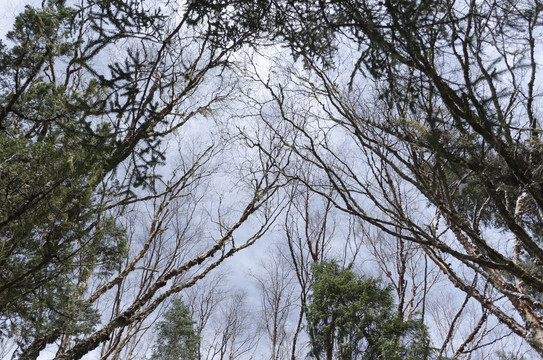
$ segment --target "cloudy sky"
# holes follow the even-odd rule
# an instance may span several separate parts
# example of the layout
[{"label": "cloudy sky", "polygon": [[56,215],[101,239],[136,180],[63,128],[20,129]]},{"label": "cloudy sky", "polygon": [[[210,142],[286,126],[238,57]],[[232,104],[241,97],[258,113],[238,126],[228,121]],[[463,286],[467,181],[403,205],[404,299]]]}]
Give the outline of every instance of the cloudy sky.
[{"label": "cloudy sky", "polygon": [[26,4],[39,4],[39,0],[0,0],[0,38],[4,38],[5,34],[10,30],[14,21],[16,15],[23,9]]}]

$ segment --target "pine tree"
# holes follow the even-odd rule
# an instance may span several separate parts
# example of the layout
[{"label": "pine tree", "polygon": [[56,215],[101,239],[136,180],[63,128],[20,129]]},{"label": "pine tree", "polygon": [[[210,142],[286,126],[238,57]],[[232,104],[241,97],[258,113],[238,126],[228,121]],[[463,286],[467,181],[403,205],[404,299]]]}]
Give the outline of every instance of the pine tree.
[{"label": "pine tree", "polygon": [[64,1],[48,1],[41,10],[28,6],[16,19],[13,30],[6,35],[11,47],[0,43],[0,81],[2,88],[0,95],[0,318],[0,333],[17,338],[19,347],[24,349],[39,336],[76,335],[90,331],[98,319],[98,313],[89,306],[79,301],[90,274],[108,274],[116,268],[126,253],[126,236],[114,219],[104,214],[90,184],[90,178],[101,171],[113,142],[112,129],[103,122],[89,123],[89,107],[103,101],[93,89],[95,85],[75,87],[68,73],[64,82],[56,78],[55,62],[72,62],[82,67],[81,42],[73,38],[72,28],[79,17],[77,10],[64,5]]},{"label": "pine tree", "polygon": [[313,268],[313,278],[308,299],[306,315],[311,348],[310,355],[316,358],[329,360],[336,359],[346,360],[357,359],[427,359],[429,355],[429,342],[425,327],[419,319],[403,321],[395,310],[391,289],[384,286],[378,280],[359,276],[348,268],[341,268],[335,261],[315,264]]},{"label": "pine tree", "polygon": [[157,339],[153,349],[151,360],[195,360],[199,358],[199,339],[194,329],[194,322],[190,315],[190,311],[180,298],[177,298],[172,301],[170,308],[164,313],[163,318],[156,326]]},{"label": "pine tree", "polygon": [[[151,51],[145,57],[140,50],[156,40],[175,36],[176,32],[169,29],[161,10],[153,10],[140,0],[88,0],[78,3],[61,0],[45,0],[40,7],[27,6],[16,18],[13,28],[0,43],[0,337],[12,339],[17,342],[16,356],[32,359],[47,345],[61,339],[75,339],[91,332],[99,321],[99,311],[84,297],[90,278],[102,281],[119,270],[129,251],[126,231],[106,208],[101,199],[137,201],[136,188],[153,191],[153,169],[165,158],[159,150],[161,139],[159,127],[176,126],[176,119],[167,118],[184,96],[177,96],[166,104],[156,95],[171,89],[171,83],[162,87],[156,74],[177,76],[181,70],[170,63],[160,63],[161,52]],[[200,81],[176,81],[178,88],[193,89]],[[114,48],[121,60],[108,59],[105,55]],[[218,64],[211,59],[199,76]],[[115,175],[117,171],[125,173],[122,185]],[[129,162],[128,171],[118,168]],[[149,43],[142,44],[141,38],[149,39]],[[165,40],[164,49],[171,44]]]}]

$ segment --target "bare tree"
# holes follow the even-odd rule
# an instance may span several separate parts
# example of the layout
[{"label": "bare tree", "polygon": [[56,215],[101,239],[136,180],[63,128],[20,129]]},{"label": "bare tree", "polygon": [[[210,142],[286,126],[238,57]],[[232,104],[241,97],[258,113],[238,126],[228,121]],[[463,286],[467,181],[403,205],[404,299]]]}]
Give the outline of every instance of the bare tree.
[{"label": "bare tree", "polygon": [[295,279],[287,261],[278,250],[271,247],[266,252],[271,255],[263,259],[258,272],[251,272],[251,275],[256,281],[261,304],[258,312],[261,318],[261,327],[270,345],[270,359],[274,360],[287,359],[290,355],[292,346],[291,342],[293,338],[292,331],[289,326],[291,315],[295,308]]},{"label": "bare tree", "polygon": [[188,289],[184,293],[187,305],[191,311],[192,317],[195,322],[196,333],[200,339],[199,359],[209,358],[209,350],[216,345],[211,342],[209,332],[214,334],[213,323],[219,324],[227,321],[218,315],[230,296],[235,296],[234,292],[228,288],[229,285],[227,273],[221,272],[200,282],[195,286]]},{"label": "bare tree", "polygon": [[393,287],[398,299],[398,314],[406,321],[418,312],[424,318],[426,310],[427,297],[434,285],[442,280],[440,272],[426,257],[420,246],[406,241],[402,238],[393,237],[375,228],[371,228],[364,224],[360,224],[359,228],[363,235],[365,247],[375,260],[379,270],[378,275],[386,279]]},{"label": "bare tree", "polygon": [[[395,285],[406,315],[416,308],[411,305],[424,303],[424,290],[416,297],[406,298],[405,276],[407,269],[406,256],[410,249],[418,249],[423,262],[428,259],[459,289],[465,292],[471,301],[477,301],[483,308],[468,334],[456,337],[460,344],[450,351],[455,355],[468,354],[484,345],[493,345],[494,326],[486,321],[491,314],[517,335],[525,339],[538,352],[539,277],[536,264],[538,230],[532,221],[539,217],[536,202],[523,204],[530,197],[521,193],[511,197],[512,183],[505,185],[500,169],[509,167],[486,137],[476,146],[465,141],[482,135],[477,130],[461,132],[446,106],[426,111],[411,109],[409,100],[398,95],[393,101],[385,96],[390,89],[380,82],[353,82],[348,84],[341,70],[326,70],[308,58],[311,73],[290,66],[280,81],[262,78],[256,78],[270,93],[269,101],[261,103],[268,109],[273,108],[283,121],[280,126],[269,110],[260,114],[262,121],[293,153],[291,164],[301,161],[310,165],[313,170],[311,177],[298,170],[298,165],[280,169],[283,173],[328,200],[336,208],[379,230],[382,235],[398,240]],[[441,119],[439,125],[427,122],[429,114],[435,111]],[[385,275],[393,273],[382,257],[380,261]],[[427,103],[437,101],[435,92],[428,90]],[[455,322],[450,322],[445,333],[454,334]],[[373,252],[377,257],[384,256],[376,243]],[[411,283],[418,289],[421,283],[420,278]],[[484,132],[496,140],[500,134]],[[515,138],[521,139],[524,132],[520,129]],[[521,70],[510,68],[510,75]],[[518,141],[511,148],[523,147]],[[434,134],[440,145],[433,144]],[[504,231],[505,236],[497,235],[497,231]],[[519,248],[521,237],[526,243]],[[450,344],[451,337],[445,337],[446,343]],[[520,231],[520,223],[527,230]],[[486,79],[491,85],[495,80]],[[516,106],[512,98],[511,108]]]},{"label": "bare tree", "polygon": [[210,360],[214,359],[221,360],[233,360],[245,355],[252,354],[255,352],[259,341],[259,337],[255,335],[258,331],[253,313],[247,309],[248,305],[246,301],[247,294],[242,291],[238,291],[230,295],[226,301],[222,304],[216,317],[212,329],[212,340],[202,354],[202,359]]},{"label": "bare tree", "polygon": [[[84,1],[71,7],[62,2],[44,2],[41,9],[27,9],[16,24],[9,67],[0,79],[7,87],[1,98],[0,121],[1,140],[15,153],[17,144],[51,144],[51,149],[62,149],[51,164],[38,154],[36,163],[46,162],[48,173],[30,168],[24,194],[10,188],[13,178],[1,186],[10,207],[3,207],[0,221],[3,271],[0,286],[1,322],[29,334],[19,345],[16,356],[34,360],[46,346],[57,347],[57,359],[77,359],[100,347],[102,358],[132,358],[140,347],[142,338],[169,297],[193,285],[231,256],[251,245],[266,232],[280,211],[272,200],[280,187],[277,176],[268,172],[271,165],[246,159],[251,166],[245,167],[226,155],[227,147],[204,126],[205,118],[215,116],[236,91],[236,81],[231,60],[239,47],[253,36],[247,32],[225,43],[218,42],[208,30],[207,16],[191,19],[186,4],[110,1]],[[33,299],[40,307],[41,319],[54,325],[39,328],[24,313],[25,298]],[[53,297],[62,292],[58,299],[76,310],[73,317],[61,307],[40,300],[46,296]],[[21,231],[21,220],[44,230],[30,232],[26,241],[11,230]],[[190,156],[185,151],[191,137],[200,139],[204,143]],[[37,88],[46,88],[50,96],[35,96],[36,103],[28,107],[28,97]],[[19,155],[10,156],[1,161],[15,170],[22,162]],[[239,170],[233,183],[219,179],[227,168]],[[52,207],[48,216],[28,217],[37,209]],[[18,252],[28,267],[10,262]],[[107,243],[108,236],[121,240],[118,245]],[[181,143],[175,143],[175,134],[183,134]],[[61,327],[50,319],[62,319]],[[51,286],[58,277],[65,281]],[[106,238],[104,247],[98,240]]]}]

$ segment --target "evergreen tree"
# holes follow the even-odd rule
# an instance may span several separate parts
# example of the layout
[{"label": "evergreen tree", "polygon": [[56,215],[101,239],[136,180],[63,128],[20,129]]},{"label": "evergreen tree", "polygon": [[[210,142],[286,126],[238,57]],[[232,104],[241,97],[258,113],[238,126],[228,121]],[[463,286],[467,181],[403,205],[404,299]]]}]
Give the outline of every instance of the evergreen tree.
[{"label": "evergreen tree", "polygon": [[[45,0],[40,7],[27,6],[16,18],[13,28],[0,43],[0,337],[8,337],[17,342],[16,357],[34,359],[44,347],[60,339],[75,339],[91,332],[99,321],[99,313],[92,302],[86,299],[89,281],[97,280],[102,283],[111,275],[118,272],[128,253],[126,232],[102,201],[106,200],[120,204],[114,211],[122,214],[122,204],[139,201],[135,191],[154,193],[154,168],[165,159],[160,147],[162,137],[183,124],[187,118],[171,117],[171,113],[200,83],[204,75],[219,64],[226,52],[204,57],[185,58],[178,62],[164,61],[164,53],[184,52],[172,47],[181,27],[171,30],[162,12],[139,0],[87,0],[77,3],[60,0]],[[177,78],[190,70],[197,74]],[[109,55],[114,49],[118,57],[112,60]]]},{"label": "evergreen tree", "polygon": [[342,268],[334,261],[315,264],[313,268],[313,276],[307,306],[307,328],[310,338],[311,350],[310,355],[316,358],[329,360],[336,359],[346,360],[355,359],[427,359],[429,355],[428,337],[425,327],[419,319],[403,321],[395,310],[391,289],[383,286],[379,280],[358,276],[348,268]]},{"label": "evergreen tree", "polygon": [[92,273],[105,275],[117,268],[126,252],[126,237],[123,231],[109,215],[103,213],[95,194],[92,177],[101,172],[114,140],[112,128],[102,121],[90,121],[90,107],[103,101],[94,83],[76,87],[68,73],[64,81],[55,78],[55,62],[73,63],[72,67],[83,65],[80,56],[82,43],[74,38],[73,29],[80,15],[76,9],[65,6],[63,1],[48,1],[41,10],[27,6],[17,18],[12,31],[6,35],[11,47],[1,44],[0,61],[0,165],[0,333],[17,339],[21,350],[41,336],[76,335],[90,331],[98,319],[98,314],[88,305],[79,300]]},{"label": "evergreen tree", "polygon": [[199,358],[199,339],[194,329],[194,322],[191,317],[189,310],[180,298],[175,298],[172,302],[170,308],[164,313],[163,318],[156,326],[157,338],[155,345],[153,347],[153,353],[150,360],[195,360]]}]

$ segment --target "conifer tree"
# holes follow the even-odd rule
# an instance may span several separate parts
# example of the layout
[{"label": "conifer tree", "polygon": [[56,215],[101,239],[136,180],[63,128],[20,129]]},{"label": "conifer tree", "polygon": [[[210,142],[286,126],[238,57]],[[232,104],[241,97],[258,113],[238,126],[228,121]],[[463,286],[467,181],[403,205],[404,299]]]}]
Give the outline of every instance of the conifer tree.
[{"label": "conifer tree", "polygon": [[164,313],[163,318],[156,326],[157,339],[153,349],[152,360],[194,360],[198,359],[199,347],[199,340],[194,329],[194,322],[190,315],[190,311],[180,298],[175,298],[172,302],[169,309]]},{"label": "conifer tree", "polygon": [[412,319],[405,321],[399,317],[394,305],[391,289],[384,286],[378,280],[359,276],[348,268],[341,268],[335,261],[318,263],[313,266],[313,279],[311,284],[306,313],[311,349],[310,355],[317,359],[329,360],[336,359],[346,360],[359,359],[427,359],[429,355],[429,342],[425,327],[419,319]]},{"label": "conifer tree", "polygon": [[[86,0],[80,1],[46,0],[38,7],[27,6],[16,18],[13,29],[0,43],[0,337],[16,343],[14,358],[35,359],[49,345],[58,344],[57,358],[79,359],[105,342],[119,329],[146,318],[166,299],[203,276],[222,261],[256,240],[235,248],[223,245],[235,229],[250,217],[266,199],[266,186],[258,186],[240,213],[239,221],[220,225],[225,238],[213,243],[185,263],[160,262],[160,270],[139,265],[156,254],[168,220],[156,220],[165,215],[187,187],[195,186],[202,177],[198,172],[215,152],[213,144],[187,162],[167,180],[160,182],[157,168],[166,161],[163,139],[176,132],[191,118],[210,113],[210,109],[227,98],[233,88],[226,76],[229,56],[240,43],[212,44],[200,28],[191,26],[182,6],[176,3],[139,0]],[[162,276],[143,289],[141,293],[113,310],[109,319],[101,318],[97,301],[119,287],[136,271],[162,272]],[[155,230],[141,247],[129,248],[128,233],[121,223],[127,207],[155,200],[160,203],[149,228]],[[158,291],[171,284],[170,280],[196,267],[201,271],[163,292]],[[209,78],[215,82],[212,90],[198,91]],[[121,302],[122,291],[115,300]],[[222,255],[211,260],[222,249]]]}]

